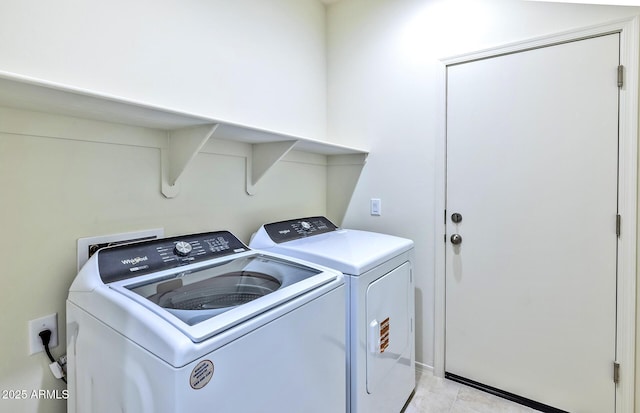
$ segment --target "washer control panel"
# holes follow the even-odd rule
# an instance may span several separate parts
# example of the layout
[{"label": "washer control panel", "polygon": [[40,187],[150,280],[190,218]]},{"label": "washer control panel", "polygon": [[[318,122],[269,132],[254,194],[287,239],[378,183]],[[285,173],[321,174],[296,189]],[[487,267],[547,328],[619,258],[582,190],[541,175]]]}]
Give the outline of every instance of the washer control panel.
[{"label": "washer control panel", "polygon": [[97,252],[99,270],[102,281],[106,283],[117,281],[171,268],[242,252],[250,249],[231,233],[227,231],[214,232],[166,238],[105,248]]},{"label": "washer control panel", "polygon": [[280,243],[334,231],[339,228],[325,217],[317,216],[278,222],[264,225],[265,230],[271,239],[276,243]]}]

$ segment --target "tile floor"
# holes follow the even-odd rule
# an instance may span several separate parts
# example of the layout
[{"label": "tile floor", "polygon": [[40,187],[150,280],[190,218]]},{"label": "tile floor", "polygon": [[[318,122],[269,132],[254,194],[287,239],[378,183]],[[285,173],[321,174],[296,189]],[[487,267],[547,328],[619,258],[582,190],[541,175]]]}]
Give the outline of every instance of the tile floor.
[{"label": "tile floor", "polygon": [[429,371],[416,371],[417,384],[415,393],[403,413],[539,413],[538,411],[463,385],[452,381],[436,377]]}]

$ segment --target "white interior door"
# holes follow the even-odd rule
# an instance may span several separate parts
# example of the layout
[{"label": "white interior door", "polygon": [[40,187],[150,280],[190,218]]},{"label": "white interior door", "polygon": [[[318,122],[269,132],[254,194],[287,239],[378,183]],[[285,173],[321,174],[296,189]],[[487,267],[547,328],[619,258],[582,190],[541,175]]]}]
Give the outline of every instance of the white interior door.
[{"label": "white interior door", "polygon": [[[615,354],[616,298],[618,123],[618,92],[616,72],[619,61],[619,34],[612,34],[449,66],[447,70],[447,207],[445,372],[549,406],[574,413],[606,413],[615,411],[615,387],[612,376]],[[453,246],[449,236],[460,234],[462,242]],[[451,214],[460,213],[461,222],[453,223]]]}]

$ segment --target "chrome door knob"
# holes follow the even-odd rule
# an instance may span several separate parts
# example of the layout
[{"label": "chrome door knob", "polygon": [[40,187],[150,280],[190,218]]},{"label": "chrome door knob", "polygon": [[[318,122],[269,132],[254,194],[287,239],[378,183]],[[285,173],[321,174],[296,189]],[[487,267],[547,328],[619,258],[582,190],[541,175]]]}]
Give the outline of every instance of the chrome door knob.
[{"label": "chrome door knob", "polygon": [[458,234],[453,234],[450,239],[452,244],[454,245],[458,245],[461,244],[462,240],[462,236]]}]

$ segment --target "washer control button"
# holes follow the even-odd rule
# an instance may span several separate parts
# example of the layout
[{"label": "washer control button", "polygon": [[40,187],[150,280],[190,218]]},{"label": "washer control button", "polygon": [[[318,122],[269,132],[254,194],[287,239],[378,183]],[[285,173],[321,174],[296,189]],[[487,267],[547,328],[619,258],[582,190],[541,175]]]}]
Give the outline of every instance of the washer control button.
[{"label": "washer control button", "polygon": [[175,244],[174,252],[176,255],[184,257],[184,256],[188,256],[191,252],[193,248],[191,244],[187,242],[183,241],[180,241]]}]

